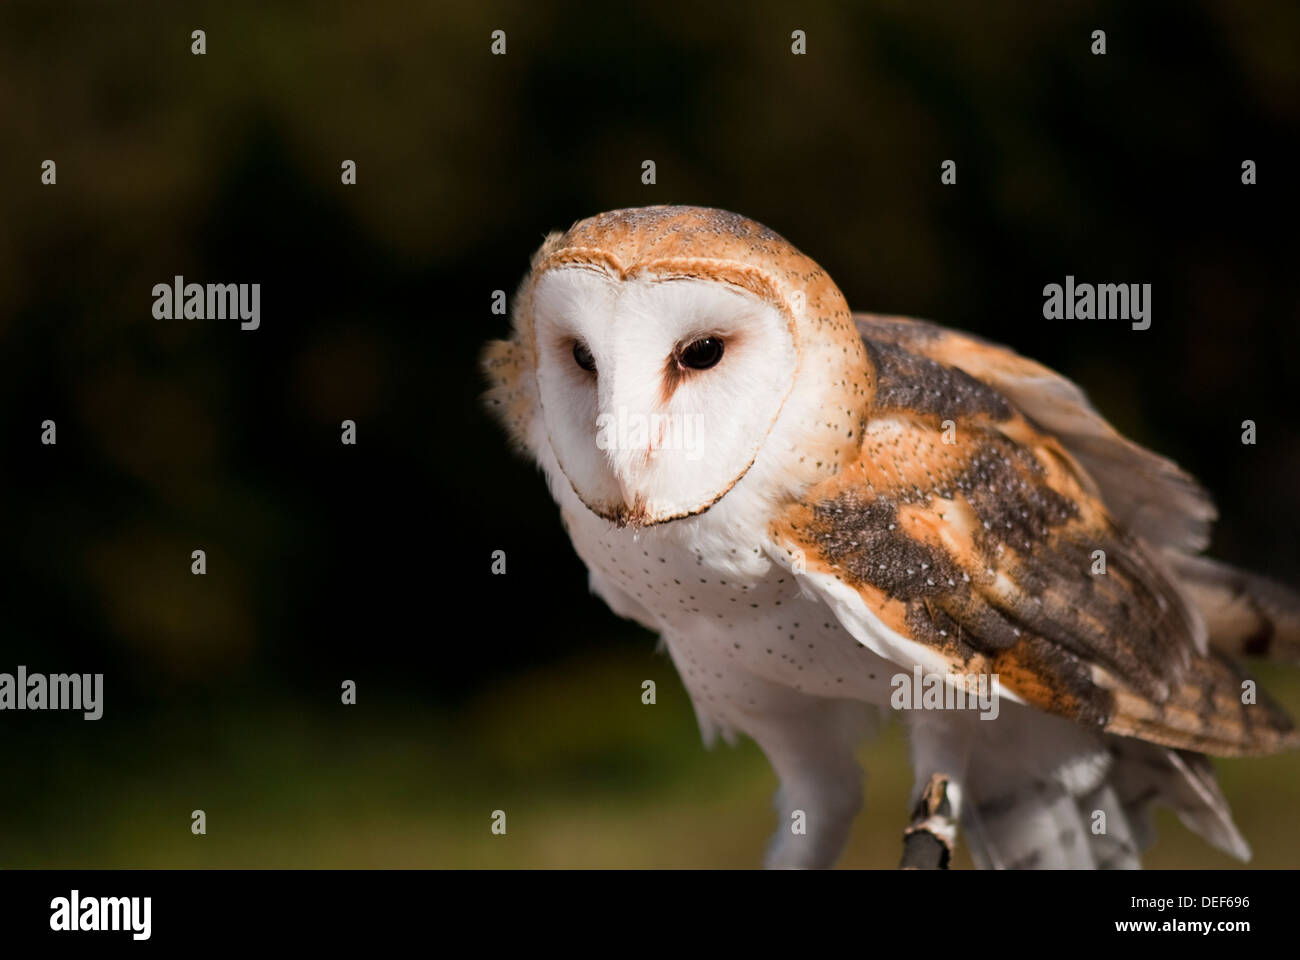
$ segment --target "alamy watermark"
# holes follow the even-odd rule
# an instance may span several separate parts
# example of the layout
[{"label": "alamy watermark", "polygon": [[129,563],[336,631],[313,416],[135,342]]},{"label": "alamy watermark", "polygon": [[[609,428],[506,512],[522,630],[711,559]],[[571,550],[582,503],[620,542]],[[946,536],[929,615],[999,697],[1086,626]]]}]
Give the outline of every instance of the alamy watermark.
[{"label": "alamy watermark", "polygon": [[103,713],[103,674],[54,674],[28,673],[25,666],[19,665],[16,674],[0,673],[0,710],[74,710],[83,712],[84,720],[99,720]]},{"label": "alamy watermark", "polygon": [[704,457],[703,414],[642,414],[629,412],[626,407],[619,407],[616,413],[600,413],[596,419],[596,446],[602,450],[648,450],[652,456],[661,451],[683,451],[687,460],[695,461]]},{"label": "alamy watermark", "polygon": [[1064,285],[1053,283],[1047,284],[1043,289],[1044,302],[1043,315],[1045,319],[1116,319],[1131,320],[1133,330],[1147,330],[1151,324],[1151,283],[1113,284],[1076,283],[1073,275],[1067,275]]},{"label": "alamy watermark", "polygon": [[157,283],[152,289],[154,300],[152,311],[156,319],[240,319],[241,330],[256,330],[260,324],[260,283],[201,284],[184,282],[183,276],[176,275],[172,283]]},{"label": "alamy watermark", "polygon": [[68,897],[57,897],[51,900],[50,929],[55,932],[110,931],[130,932],[134,940],[148,940],[151,936],[152,897],[84,897],[74,888]]},{"label": "alamy watermark", "polygon": [[1000,687],[998,674],[926,674],[918,663],[911,674],[897,673],[891,679],[892,693],[890,699],[891,707],[897,710],[979,710],[982,719],[996,719],[999,714]]}]

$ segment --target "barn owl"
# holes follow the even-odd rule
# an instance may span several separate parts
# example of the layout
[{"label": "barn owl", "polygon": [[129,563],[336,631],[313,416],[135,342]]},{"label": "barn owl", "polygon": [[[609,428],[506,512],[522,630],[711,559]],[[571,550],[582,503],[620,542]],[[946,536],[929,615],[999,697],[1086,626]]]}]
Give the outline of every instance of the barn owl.
[{"label": "barn owl", "polygon": [[[540,466],[594,591],[613,611],[658,633],[688,692],[706,741],[744,734],[756,741],[780,778],[778,829],[765,857],[768,867],[833,866],[863,800],[855,749],[874,712],[906,723],[918,793],[935,773],[948,778],[954,818],[979,867],[1135,867],[1152,838],[1150,807],[1164,802],[1208,842],[1242,859],[1250,857],[1206,757],[1265,754],[1300,745],[1287,717],[1263,695],[1251,696],[1229,654],[1295,655],[1300,646],[1300,603],[1281,587],[1200,556],[1216,513],[1205,492],[1180,468],[1119,435],[1064,377],[1005,348],[922,321],[852,312],[825,271],[774,232],[742,216],[704,207],[661,206],[605,212],[548,237],[537,252],[513,305],[511,336],[486,349],[487,401],[518,446]],[[895,699],[913,676],[973,695],[974,680],[996,678],[997,710],[945,709],[961,698]]]}]

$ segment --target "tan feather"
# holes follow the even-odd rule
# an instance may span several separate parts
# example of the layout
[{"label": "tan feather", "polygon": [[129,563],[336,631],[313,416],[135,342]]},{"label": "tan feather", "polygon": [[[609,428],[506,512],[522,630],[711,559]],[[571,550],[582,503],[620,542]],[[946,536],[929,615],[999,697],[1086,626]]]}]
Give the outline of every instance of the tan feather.
[{"label": "tan feather", "polygon": [[[1261,753],[1300,745],[1285,715],[1270,703],[1241,704],[1241,678],[1226,661],[1205,654],[1205,624],[1176,585],[1159,553],[1117,523],[1091,476],[1059,441],[1028,420],[1004,394],[982,379],[911,348],[919,335],[898,336],[902,321],[888,321],[883,339],[874,338],[872,325],[859,323],[873,368],[875,393],[858,460],[791,503],[772,526],[775,540],[806,558],[806,574],[833,578],[856,590],[873,614],[896,633],[940,652],[954,673],[998,673],[1004,686],[1025,701],[1049,712],[1171,747],[1229,755]],[[1096,550],[1105,554],[1105,573],[1094,572]],[[1148,516],[1146,530],[1173,531],[1169,522],[1153,526]],[[944,334],[926,335],[930,347]]]},{"label": "tan feather", "polygon": [[1121,435],[1096,412],[1081,389],[1060,374],[1009,349],[923,321],[858,313],[853,316],[865,338],[890,340],[935,361],[963,371],[998,391],[1033,424],[1056,437],[1078,462],[1119,525],[1152,544],[1190,553],[1205,549],[1216,512],[1208,493],[1189,475],[1171,461],[1141,447]]}]

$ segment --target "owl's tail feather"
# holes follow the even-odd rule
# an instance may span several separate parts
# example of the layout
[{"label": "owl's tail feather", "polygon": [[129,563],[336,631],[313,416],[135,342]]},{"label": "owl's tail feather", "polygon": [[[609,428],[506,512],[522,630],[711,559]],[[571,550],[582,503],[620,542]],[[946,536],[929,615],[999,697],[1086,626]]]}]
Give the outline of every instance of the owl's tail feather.
[{"label": "owl's tail feather", "polygon": [[1064,781],[1049,777],[1026,784],[1012,794],[969,795],[962,816],[963,837],[976,867],[983,869],[1139,869],[1141,846],[1128,819],[1128,815],[1111,784],[1104,782],[1086,793],[1075,795]]},{"label": "owl's tail feather", "polygon": [[1113,738],[1110,745],[1113,762],[1109,778],[1141,848],[1147,849],[1156,840],[1151,818],[1152,805],[1162,803],[1172,808],[1184,825],[1221,851],[1242,861],[1250,860],[1252,851],[1233,821],[1229,805],[1219,789],[1211,761],[1203,754],[1170,749],[1128,738]]},{"label": "owl's tail feather", "polygon": [[1251,850],[1234,823],[1227,803],[1219,789],[1209,760],[1203,755],[1173,750],[1136,740],[1110,737],[1110,760],[1100,781],[1088,786],[1071,777],[1048,776],[1024,785],[1011,795],[976,795],[968,797],[963,817],[964,836],[976,866],[982,869],[1141,869],[1141,853],[1156,841],[1151,812],[1158,803],[1172,808],[1184,825],[1218,849],[1240,860],[1250,860]]},{"label": "owl's tail feather", "polygon": [[1208,558],[1170,552],[1168,556],[1183,591],[1205,620],[1211,646],[1230,656],[1247,656],[1300,665],[1300,595],[1276,582]]},{"label": "owl's tail feather", "polygon": [[[976,866],[987,869],[1139,869],[1141,853],[1155,842],[1151,808],[1159,804],[1172,808],[1184,825],[1215,847],[1236,858],[1248,859],[1251,851],[1234,824],[1229,807],[1217,785],[1211,763],[1204,755],[1120,736],[1099,734],[1070,722],[1005,703],[1002,714],[992,722],[938,714],[913,721],[911,737],[918,784],[940,769],[958,770],[961,831],[957,845],[967,847]],[[952,753],[953,744],[963,744],[959,756]]]}]

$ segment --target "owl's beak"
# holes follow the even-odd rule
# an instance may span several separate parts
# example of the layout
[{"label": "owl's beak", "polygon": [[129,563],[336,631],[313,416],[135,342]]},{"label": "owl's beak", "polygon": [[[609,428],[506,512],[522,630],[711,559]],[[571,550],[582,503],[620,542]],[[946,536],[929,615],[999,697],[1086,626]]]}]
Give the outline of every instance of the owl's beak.
[{"label": "owl's beak", "polygon": [[615,522],[621,527],[646,525],[651,515],[649,501],[644,492],[643,465],[648,464],[650,456],[649,451],[633,450],[621,450],[617,456],[608,457],[621,499],[615,509]]},{"label": "owl's beak", "polygon": [[[621,502],[613,505],[609,511],[594,510],[599,514],[614,522],[619,527],[643,528],[660,525],[704,513],[713,505],[717,498],[692,509],[671,512],[656,508],[655,504],[644,492],[644,478],[637,477],[635,473],[630,477],[627,471],[616,471],[615,475],[622,498]],[[645,463],[649,463],[649,453],[642,458]]]},{"label": "owl's beak", "polygon": [[620,528],[629,526],[636,527],[648,526],[660,521],[650,520],[645,501],[640,499],[635,499],[630,503],[625,502],[615,513],[614,521]]}]

